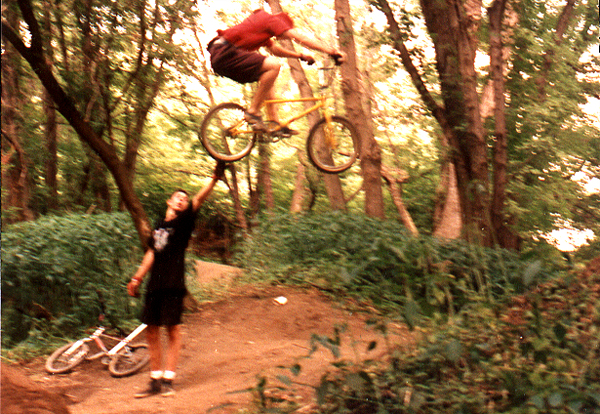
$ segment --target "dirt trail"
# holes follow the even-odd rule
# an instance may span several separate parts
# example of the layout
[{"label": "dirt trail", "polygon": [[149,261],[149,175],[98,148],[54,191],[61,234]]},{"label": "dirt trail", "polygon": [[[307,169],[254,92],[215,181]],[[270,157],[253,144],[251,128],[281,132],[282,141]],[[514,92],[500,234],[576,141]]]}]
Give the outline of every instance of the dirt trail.
[{"label": "dirt trail", "polygon": [[[98,361],[86,363],[67,375],[47,375],[43,369],[43,361],[35,361],[21,368],[31,380],[47,389],[66,396],[70,402],[69,411],[73,414],[148,414],[153,413],[188,414],[205,413],[218,414],[235,412],[252,401],[252,394],[238,391],[257,386],[257,376],[265,376],[271,385],[279,384],[276,375],[286,375],[302,385],[294,385],[299,405],[305,407],[314,404],[314,391],[309,385],[317,385],[322,374],[327,370],[334,359],[330,351],[320,349],[308,359],[303,359],[310,351],[310,339],[313,334],[332,335],[335,324],[346,324],[348,328],[342,339],[342,358],[354,359],[358,353],[360,358],[375,356],[383,351],[381,346],[367,354],[367,345],[375,339],[382,345],[382,338],[366,326],[367,315],[350,312],[341,308],[317,291],[277,287],[249,288],[217,303],[202,304],[197,312],[187,314],[184,319],[184,340],[175,385],[177,394],[167,398],[159,396],[138,400],[132,397],[138,389],[146,386],[149,376],[148,368],[130,378],[113,379]],[[213,277],[227,277],[228,269],[201,263],[200,267],[207,271],[210,267]],[[395,343],[407,343],[411,341],[409,333],[403,327],[396,327]],[[303,369],[297,377],[279,366],[290,367],[298,362]],[[281,306],[273,299],[284,296],[288,302]]]}]

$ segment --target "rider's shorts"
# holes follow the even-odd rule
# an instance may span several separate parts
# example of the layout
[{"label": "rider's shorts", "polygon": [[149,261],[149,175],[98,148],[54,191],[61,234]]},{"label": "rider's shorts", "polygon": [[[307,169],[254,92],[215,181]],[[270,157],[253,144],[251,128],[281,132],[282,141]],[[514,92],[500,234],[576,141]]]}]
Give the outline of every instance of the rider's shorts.
[{"label": "rider's shorts", "polygon": [[257,82],[262,73],[261,68],[266,57],[258,52],[241,49],[230,43],[222,37],[217,37],[210,42],[207,49],[211,55],[211,64],[213,71],[219,75],[229,78],[239,83],[248,83]]},{"label": "rider's shorts", "polygon": [[183,303],[186,292],[178,290],[154,290],[146,293],[145,304],[140,321],[148,325],[159,326],[172,326],[181,324],[181,318],[183,311]]}]

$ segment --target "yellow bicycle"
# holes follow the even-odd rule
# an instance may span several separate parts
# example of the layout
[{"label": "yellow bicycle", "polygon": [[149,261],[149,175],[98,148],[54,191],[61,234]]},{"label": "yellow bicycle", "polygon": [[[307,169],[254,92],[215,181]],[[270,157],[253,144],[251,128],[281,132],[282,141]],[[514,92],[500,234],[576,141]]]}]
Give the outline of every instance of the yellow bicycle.
[{"label": "yellow bicycle", "polygon": [[[313,98],[277,99],[265,101],[264,105],[275,104],[309,102],[314,102],[313,106],[297,113],[280,122],[265,121],[266,131],[255,131],[244,119],[245,108],[234,102],[222,103],[212,108],[205,117],[201,125],[200,134],[201,143],[210,155],[217,160],[228,162],[238,161],[250,153],[256,142],[275,142],[288,136],[285,132],[288,126],[293,122],[315,111],[320,111],[321,119],[311,127],[306,143],[306,147],[309,159],[317,169],[326,173],[340,173],[349,169],[359,156],[359,140],[357,131],[353,124],[345,117],[330,113],[327,103],[334,96],[321,94]],[[321,87],[322,91],[330,86],[333,78],[332,67],[318,68],[329,74]]]}]

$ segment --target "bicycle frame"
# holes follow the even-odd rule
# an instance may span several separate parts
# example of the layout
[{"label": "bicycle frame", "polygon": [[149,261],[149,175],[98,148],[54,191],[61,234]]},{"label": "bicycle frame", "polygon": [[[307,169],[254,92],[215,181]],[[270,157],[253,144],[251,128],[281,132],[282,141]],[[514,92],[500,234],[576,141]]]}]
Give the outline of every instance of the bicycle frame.
[{"label": "bicycle frame", "polygon": [[328,99],[332,99],[334,97],[329,95],[327,96],[321,96],[309,98],[280,99],[273,99],[264,101],[264,106],[274,104],[291,103],[312,102],[316,102],[313,106],[302,111],[296,114],[291,117],[279,122],[281,128],[285,127],[289,125],[295,121],[307,115],[312,112],[316,111],[323,108],[323,115],[328,122],[330,121],[330,115],[326,105]]},{"label": "bicycle frame", "polygon": [[142,323],[132,332],[125,338],[121,340],[118,344],[109,351],[108,350],[108,355],[112,357],[139,335],[147,326],[146,324]]},{"label": "bicycle frame", "polygon": [[[323,108],[322,115],[328,123],[331,122],[331,115],[327,107],[327,100],[335,98],[331,95],[320,95],[315,97],[303,98],[281,99],[282,98],[272,99],[268,99],[263,102],[262,106],[274,105],[288,103],[316,102],[314,105],[282,121],[279,121],[279,126],[274,130],[267,132],[271,133],[288,126],[295,121],[302,118],[308,114]],[[230,131],[233,135],[238,134],[244,134],[254,132],[251,130],[244,130],[238,129],[244,122],[240,122],[239,124],[231,128]],[[330,80],[327,86],[322,86],[321,89],[326,89],[332,81]],[[333,68],[327,67],[321,68],[319,70],[328,70]]]},{"label": "bicycle frame", "polygon": [[[94,341],[101,351],[93,355],[87,357],[88,360],[94,360],[106,355],[112,358],[115,355],[124,347],[139,335],[147,326],[146,324],[141,324],[125,338],[119,338],[104,334],[107,329],[103,326],[99,326],[89,337],[81,339],[73,343],[73,344],[65,353],[65,355],[69,355],[77,349],[82,343]],[[101,339],[102,336],[118,341],[118,344],[109,350]]]}]

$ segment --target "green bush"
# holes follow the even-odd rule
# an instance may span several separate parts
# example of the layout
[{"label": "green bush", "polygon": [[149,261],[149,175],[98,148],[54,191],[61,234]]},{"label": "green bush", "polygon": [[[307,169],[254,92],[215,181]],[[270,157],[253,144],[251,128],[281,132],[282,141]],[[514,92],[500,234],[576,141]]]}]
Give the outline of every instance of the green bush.
[{"label": "green bush", "polygon": [[6,227],[2,233],[2,347],[12,347],[32,336],[43,338],[57,334],[64,337],[78,333],[81,329],[96,324],[99,312],[98,291],[105,297],[109,322],[116,324],[122,319],[128,319],[137,312],[135,303],[129,300],[125,291],[125,285],[141,254],[138,238],[130,217],[125,213],[91,215],[71,215],[63,217],[45,217],[33,222],[22,223]]},{"label": "green bush", "polygon": [[[596,272],[589,275],[571,273],[536,286],[525,294],[517,296],[506,306],[491,308],[482,303],[473,303],[445,324],[430,323],[421,330],[421,341],[412,353],[388,348],[389,361],[335,361],[335,368],[324,376],[316,390],[320,413],[442,413],[486,413],[543,414],[600,413],[600,290],[600,274]],[[331,344],[339,344],[340,338],[316,338],[316,343],[332,350]],[[382,344],[394,343],[390,334]],[[383,324],[377,327],[386,335],[387,331]]]},{"label": "green bush", "polygon": [[412,237],[397,222],[373,220],[362,215],[331,213],[327,214],[301,216],[283,215],[266,220],[241,247],[242,253],[237,257],[246,268],[256,269],[261,278],[268,277],[274,278],[276,282],[297,283],[309,282],[325,289],[339,289],[369,300],[380,309],[394,311],[399,308],[418,309],[429,316],[437,312],[452,315],[475,298],[493,301],[505,298],[508,293],[523,290],[534,278],[543,279],[549,276],[552,270],[538,261],[523,260],[514,252],[498,249],[486,249],[458,241],[442,241],[428,236]]},{"label": "green bush", "polygon": [[[345,297],[349,293],[368,301],[384,312],[385,319],[369,321],[383,336],[382,340],[370,343],[369,348],[386,347],[389,357],[381,360],[340,360],[338,350],[343,341],[353,341],[338,327],[334,338],[313,335],[312,346],[328,348],[336,359],[315,390],[319,413],[399,413],[591,413],[600,411],[600,307],[599,274],[577,274],[577,266],[561,261],[559,254],[552,255],[553,262],[547,261],[545,254],[531,252],[521,255],[509,251],[482,248],[459,241],[444,242],[428,237],[410,238],[397,223],[372,220],[360,215],[333,214],[294,216],[284,215],[265,221],[241,247],[239,259],[259,277],[287,283],[312,284]],[[273,412],[292,411],[278,396],[290,392],[287,388],[293,381],[281,375],[278,379],[283,385],[267,390],[267,383],[258,388],[267,398],[262,404]],[[396,346],[387,326],[401,318],[418,331],[415,347]],[[289,368],[293,376],[301,372],[301,364]]]}]

